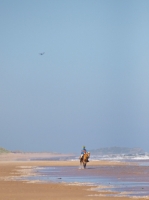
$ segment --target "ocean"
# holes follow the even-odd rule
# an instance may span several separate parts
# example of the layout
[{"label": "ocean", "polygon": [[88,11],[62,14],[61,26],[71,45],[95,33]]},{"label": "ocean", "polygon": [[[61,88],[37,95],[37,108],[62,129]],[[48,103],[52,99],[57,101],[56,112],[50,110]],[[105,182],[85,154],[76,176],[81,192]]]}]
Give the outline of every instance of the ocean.
[{"label": "ocean", "polygon": [[[139,154],[104,154],[106,155],[102,154],[91,154],[90,159],[90,161],[98,161],[102,160],[117,161],[125,161],[123,162],[127,161],[131,162],[136,161],[149,161],[149,153],[141,153]],[[79,156],[81,155],[78,154],[73,154],[75,155],[58,157],[57,156],[53,157],[45,157],[39,158],[41,157],[35,158],[30,159],[32,160],[45,160],[49,161],[51,160],[55,161],[62,160],[75,161],[79,160]]]},{"label": "ocean", "polygon": [[[131,161],[129,162],[138,161],[149,161],[149,153],[141,153],[139,154],[109,154],[103,155],[105,154],[98,155],[94,154],[96,155],[92,154],[94,155],[91,154],[90,160],[93,161],[107,160],[114,161]],[[74,159],[75,160],[79,159],[78,158],[77,155]]]}]

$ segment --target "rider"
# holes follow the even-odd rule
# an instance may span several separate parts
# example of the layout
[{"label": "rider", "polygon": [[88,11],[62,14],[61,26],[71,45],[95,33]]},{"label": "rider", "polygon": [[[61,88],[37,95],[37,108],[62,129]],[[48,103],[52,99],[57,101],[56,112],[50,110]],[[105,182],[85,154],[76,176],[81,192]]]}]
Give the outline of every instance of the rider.
[{"label": "rider", "polygon": [[[83,155],[86,153],[87,153],[86,147],[84,145],[82,150],[81,151],[80,161],[81,160],[83,159]],[[88,160],[87,162],[89,162]]]}]

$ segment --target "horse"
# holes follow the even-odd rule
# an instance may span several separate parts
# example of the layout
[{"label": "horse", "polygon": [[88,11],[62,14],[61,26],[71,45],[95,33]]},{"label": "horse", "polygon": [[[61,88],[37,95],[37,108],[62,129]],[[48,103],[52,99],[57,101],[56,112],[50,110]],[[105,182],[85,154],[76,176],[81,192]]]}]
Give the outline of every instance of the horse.
[{"label": "horse", "polygon": [[83,165],[84,170],[86,167],[87,162],[90,162],[88,160],[90,156],[90,152],[86,152],[88,153],[84,153],[83,157],[80,157],[80,166]]}]

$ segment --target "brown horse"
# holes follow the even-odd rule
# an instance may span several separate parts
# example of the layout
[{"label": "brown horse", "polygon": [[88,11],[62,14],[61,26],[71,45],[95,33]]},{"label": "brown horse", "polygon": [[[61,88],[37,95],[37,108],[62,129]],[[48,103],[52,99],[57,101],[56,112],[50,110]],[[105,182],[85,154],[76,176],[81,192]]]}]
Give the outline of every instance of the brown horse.
[{"label": "brown horse", "polygon": [[88,160],[90,156],[90,152],[86,152],[88,153],[84,153],[83,157],[80,157],[80,165],[84,165],[83,166],[85,170],[86,167],[87,162],[90,162]]}]

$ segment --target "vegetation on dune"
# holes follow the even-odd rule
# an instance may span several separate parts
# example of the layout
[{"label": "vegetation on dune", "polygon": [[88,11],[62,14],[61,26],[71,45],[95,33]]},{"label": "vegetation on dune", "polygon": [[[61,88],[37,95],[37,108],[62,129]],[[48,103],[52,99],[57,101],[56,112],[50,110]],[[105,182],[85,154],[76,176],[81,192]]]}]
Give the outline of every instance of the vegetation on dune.
[{"label": "vegetation on dune", "polygon": [[0,148],[0,154],[3,153],[8,153],[11,152],[1,147]]}]

